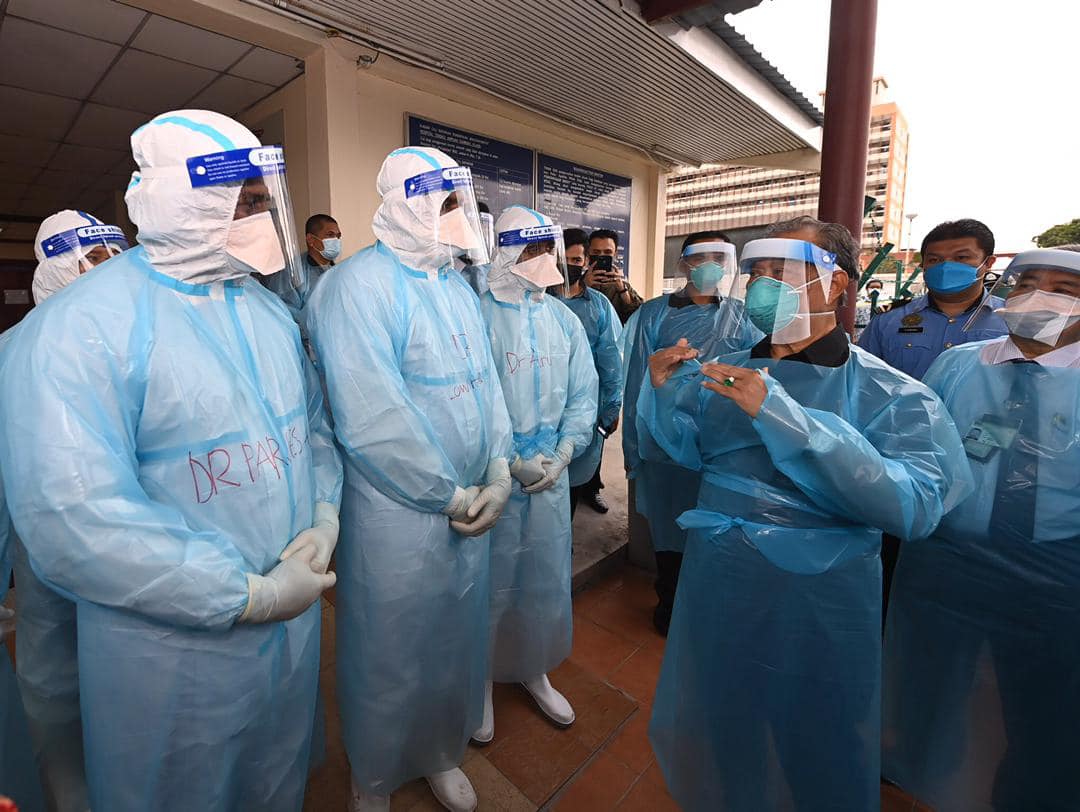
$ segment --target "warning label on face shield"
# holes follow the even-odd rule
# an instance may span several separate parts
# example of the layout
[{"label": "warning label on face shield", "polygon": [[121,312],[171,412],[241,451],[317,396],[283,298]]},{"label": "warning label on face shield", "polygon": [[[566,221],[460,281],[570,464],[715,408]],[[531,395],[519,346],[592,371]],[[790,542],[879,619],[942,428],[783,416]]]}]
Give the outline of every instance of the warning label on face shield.
[{"label": "warning label on face shield", "polygon": [[471,186],[472,180],[470,170],[466,167],[449,167],[428,172],[408,178],[404,185],[406,198],[429,194],[436,191],[452,191],[458,187]]},{"label": "warning label on face shield", "polygon": [[186,163],[192,187],[196,188],[283,173],[285,169],[283,148],[276,146],[232,150],[189,158]]},{"label": "warning label on face shield", "polygon": [[503,232],[499,233],[499,246],[505,246],[536,242],[548,241],[561,236],[561,227],[557,225],[545,225]]}]

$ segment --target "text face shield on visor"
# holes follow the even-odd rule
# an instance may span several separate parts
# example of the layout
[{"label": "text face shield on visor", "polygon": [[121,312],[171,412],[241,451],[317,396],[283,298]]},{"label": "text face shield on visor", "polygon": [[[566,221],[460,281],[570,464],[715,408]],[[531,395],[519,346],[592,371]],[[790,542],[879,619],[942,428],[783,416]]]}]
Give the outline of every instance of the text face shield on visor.
[{"label": "text face shield on visor", "polygon": [[527,290],[536,292],[545,291],[553,295],[566,297],[568,290],[565,252],[561,226],[553,224],[532,226],[500,232],[498,236],[498,264],[505,264]]},{"label": "text face shield on visor", "polygon": [[302,281],[299,253],[293,230],[293,213],[287,187],[283,151],[279,146],[236,149],[194,157],[187,160],[187,171],[193,189],[215,186],[239,190],[233,220],[230,227],[225,248],[231,265],[239,272],[267,275],[287,269],[293,284],[298,287]]},{"label": "text face shield on visor", "polygon": [[432,224],[432,242],[446,249],[443,264],[451,264],[455,257],[468,256],[471,265],[489,264],[491,258],[485,241],[470,170],[460,166],[433,170],[407,179],[404,185],[406,203],[420,222]]},{"label": "text face shield on visor", "polygon": [[832,314],[827,304],[833,274],[837,269],[834,255],[807,241],[774,238],[751,241],[744,248],[740,263],[741,276],[745,281],[745,302],[747,316],[758,329],[771,336],[774,343],[785,344],[806,340],[811,335],[811,316]]},{"label": "text face shield on visor", "polygon": [[701,295],[725,298],[731,295],[737,284],[737,267],[735,246],[729,243],[717,241],[691,244],[683,250],[680,261],[684,273],[687,279]]},{"label": "text face shield on visor", "polygon": [[[1053,249],[1039,249],[1020,253],[1013,260],[989,294],[1005,299],[1005,306],[994,311],[1005,320],[1011,335],[1032,340],[1051,347],[1080,340],[1080,253]],[[970,328],[977,320],[980,311],[975,312],[964,329]]]},{"label": "text face shield on visor", "polygon": [[80,273],[84,273],[113,256],[129,248],[125,235],[119,227],[112,225],[86,225],[58,233],[41,242],[41,250],[46,259],[57,257],[71,256],[78,261]]}]

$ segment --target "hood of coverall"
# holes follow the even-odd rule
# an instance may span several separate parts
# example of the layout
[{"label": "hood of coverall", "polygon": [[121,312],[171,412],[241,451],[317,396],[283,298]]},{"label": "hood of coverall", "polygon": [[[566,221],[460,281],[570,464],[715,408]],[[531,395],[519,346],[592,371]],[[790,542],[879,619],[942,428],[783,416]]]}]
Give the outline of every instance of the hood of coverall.
[{"label": "hood of coverall", "polygon": [[527,244],[521,243],[504,245],[505,237],[515,232],[525,233],[532,228],[555,225],[551,218],[525,206],[515,205],[506,209],[497,220],[495,227],[497,249],[488,276],[488,285],[494,297],[500,301],[517,304],[522,302],[527,292],[541,292],[551,285],[556,285],[565,281],[559,266],[559,260],[562,253],[561,229],[553,240],[559,248],[552,254],[544,257],[549,260],[549,267],[544,268],[540,275],[528,280],[516,271],[525,270],[536,259],[520,266],[518,261]]},{"label": "hood of coverall", "polygon": [[[95,217],[86,213],[73,210],[63,210],[43,219],[35,238],[34,251],[38,264],[35,268],[32,285],[32,293],[35,304],[40,304],[51,295],[61,290],[80,276],[83,271],[81,261],[85,255],[85,249],[78,248],[51,256],[46,256],[43,244],[48,240],[60,234],[87,226],[103,226],[103,222]],[[124,250],[119,246],[115,246],[117,252]]]},{"label": "hood of coverall", "polygon": [[261,143],[250,130],[227,116],[205,110],[182,110],[162,114],[136,130],[131,137],[133,157],[139,168],[133,175],[125,196],[130,218],[138,226],[138,239],[155,269],[176,279],[193,284],[203,284],[245,277],[247,273],[231,265],[225,248],[241,189],[239,184],[193,188],[186,166],[188,158],[229,150],[258,147]]},{"label": "hood of coverall", "polygon": [[440,190],[434,191],[429,194],[406,198],[405,182],[409,179],[433,170],[457,167],[458,163],[440,150],[422,147],[408,147],[392,151],[384,161],[377,179],[377,189],[382,201],[373,219],[372,228],[375,235],[383,244],[390,248],[404,265],[432,276],[452,261],[448,247],[436,241],[441,206],[451,192]]}]

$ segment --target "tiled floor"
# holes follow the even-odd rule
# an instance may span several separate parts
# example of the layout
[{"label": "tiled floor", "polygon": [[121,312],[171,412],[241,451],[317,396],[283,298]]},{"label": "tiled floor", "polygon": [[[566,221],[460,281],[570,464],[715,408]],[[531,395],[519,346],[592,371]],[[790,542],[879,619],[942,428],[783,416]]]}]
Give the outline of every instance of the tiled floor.
[{"label": "tiled floor", "polygon": [[[496,738],[487,748],[469,748],[463,767],[478,792],[481,812],[532,812],[540,808],[562,812],[665,812],[679,809],[666,790],[647,738],[648,721],[665,642],[652,628],[651,617],[655,601],[650,574],[625,565],[584,589],[574,600],[574,644],[571,657],[551,675],[553,684],[570,699],[578,718],[568,730],[558,730],[541,717],[524,691],[516,686],[495,686]],[[327,711],[327,760],[310,778],[304,812],[336,812],[347,808],[348,768],[340,733],[334,664],[334,593],[331,589],[323,603],[322,689]],[[441,809],[422,780],[401,788],[392,799],[393,812],[437,812]],[[881,812],[932,812],[895,788],[883,786]]]},{"label": "tiled floor", "polygon": [[[464,766],[478,793],[481,810],[535,810],[540,808],[564,810],[677,810],[655,765],[646,736],[647,721],[663,649],[663,639],[651,629],[651,614],[654,601],[649,575],[627,567],[590,586],[575,601],[575,633],[572,657],[551,675],[552,681],[572,702],[578,719],[570,729],[560,731],[541,717],[522,688],[502,684],[495,689],[496,739],[485,748],[470,747]],[[311,777],[305,812],[332,812],[345,809],[349,775],[340,735],[335,696],[333,602],[324,601],[324,638],[322,683],[328,718],[328,755],[326,764]],[[400,789],[391,800],[394,811],[441,809],[421,780]]]},{"label": "tiled floor", "polygon": [[[665,642],[652,628],[651,615],[655,600],[649,574],[625,565],[597,581],[575,597],[574,645],[570,659],[551,675],[553,683],[568,696],[578,715],[574,726],[559,731],[540,716],[523,690],[513,686],[495,687],[496,738],[487,748],[470,747],[463,766],[478,793],[481,812],[533,812],[540,809],[568,812],[665,812],[679,809],[666,790],[647,738],[648,721]],[[310,778],[304,812],[338,812],[347,808],[348,767],[342,743],[335,693],[334,648],[334,591],[323,604],[323,641],[322,688],[327,710],[328,759]],[[437,812],[441,809],[422,780],[401,788],[392,799],[393,812]],[[933,812],[895,788],[882,786],[881,812]]]},{"label": "tiled floor", "polygon": [[[674,812],[679,809],[668,793],[647,738],[648,721],[665,642],[652,628],[651,617],[655,601],[650,574],[626,565],[600,579],[574,598],[574,646],[570,659],[552,674],[552,683],[567,695],[578,715],[573,727],[559,731],[539,715],[524,691],[511,685],[495,687],[496,738],[487,748],[470,747],[463,768],[471,778],[480,800],[479,809],[513,812],[542,809],[563,812]],[[346,807],[348,770],[340,738],[334,694],[333,604],[324,603],[324,635],[323,690],[327,705],[329,748],[327,763],[312,775],[304,812],[335,812]],[[422,780],[401,788],[392,798],[393,812],[441,810]],[[931,812],[893,787],[882,787],[882,812]]]}]

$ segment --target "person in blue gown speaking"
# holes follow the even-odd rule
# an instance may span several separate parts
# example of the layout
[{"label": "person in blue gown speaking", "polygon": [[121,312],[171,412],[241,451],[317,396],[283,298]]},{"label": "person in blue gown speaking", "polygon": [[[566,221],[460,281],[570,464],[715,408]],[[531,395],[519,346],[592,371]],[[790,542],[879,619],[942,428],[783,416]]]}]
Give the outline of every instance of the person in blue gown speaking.
[{"label": "person in blue gown speaking", "polygon": [[686,341],[655,353],[638,402],[637,427],[673,461],[703,474],[696,508],[678,519],[690,531],[649,736],[671,793],[685,810],[877,809],[879,788],[881,529],[905,538],[925,536],[971,486],[958,432],[938,398],[924,386],[855,347],[837,323],[834,311],[857,268],[857,247],[846,228],[806,217],[771,227],[770,238],[746,244],[741,259],[747,316],[766,337],[752,348],[700,365]]}]

